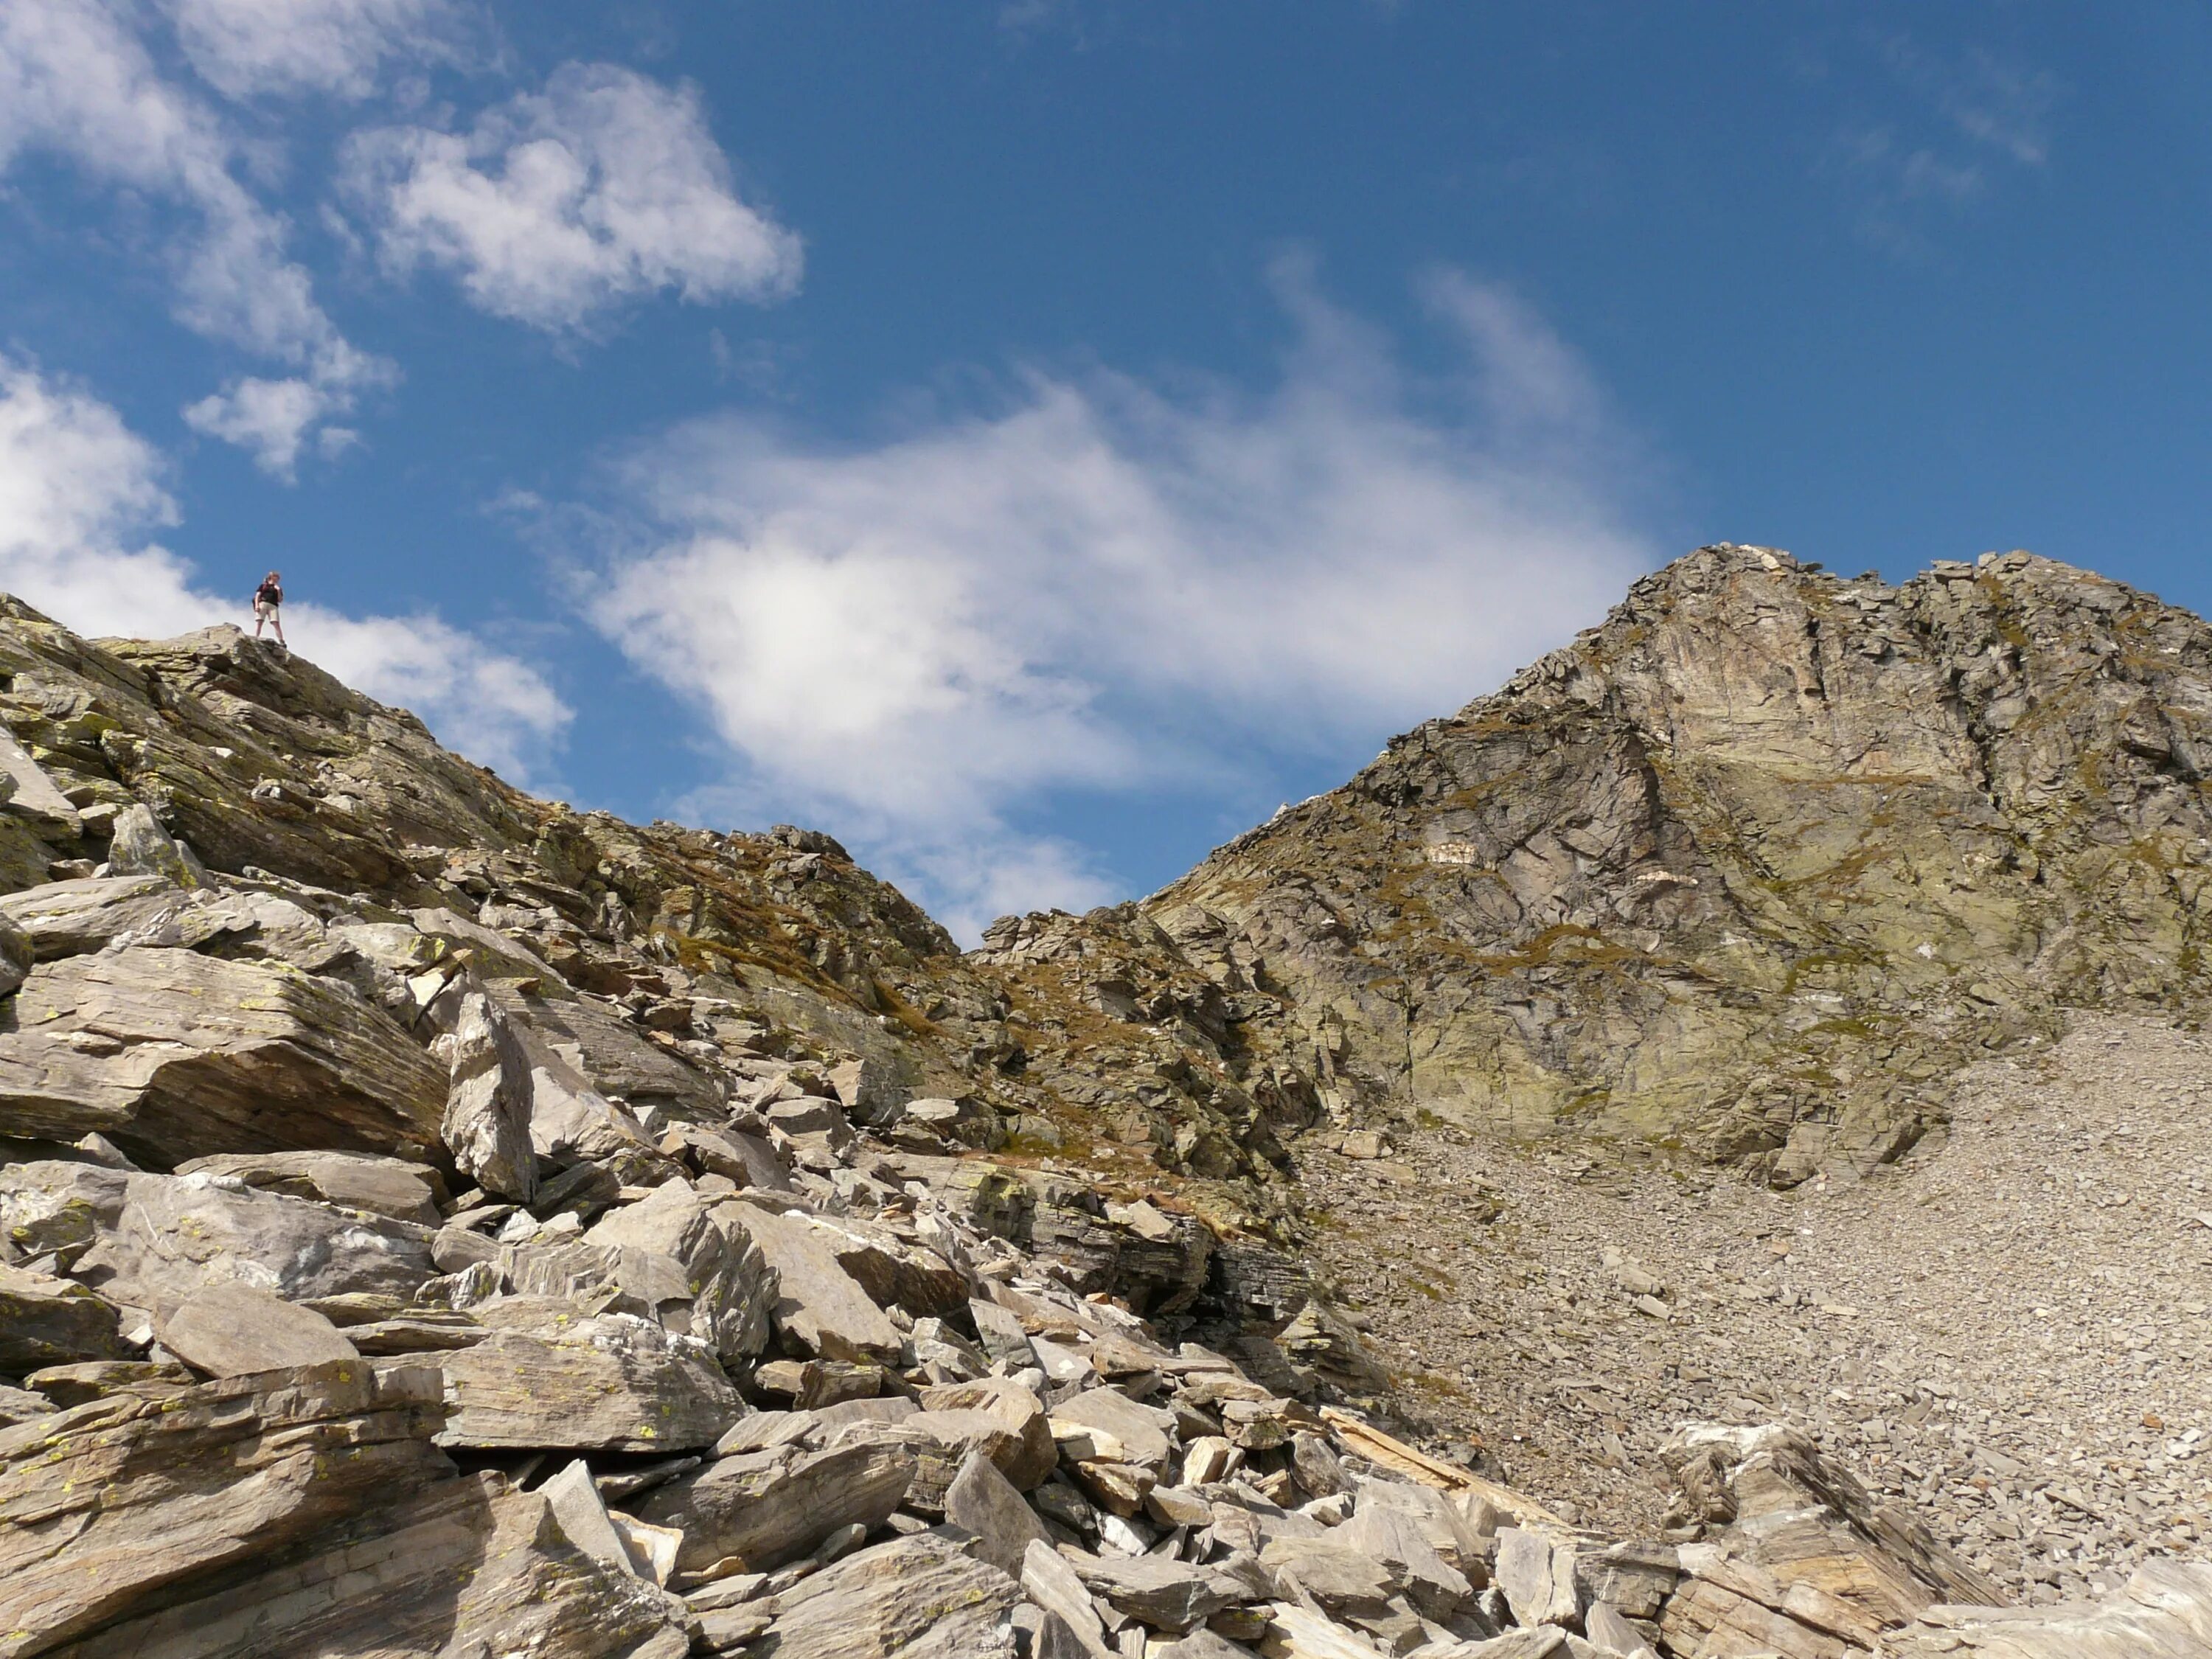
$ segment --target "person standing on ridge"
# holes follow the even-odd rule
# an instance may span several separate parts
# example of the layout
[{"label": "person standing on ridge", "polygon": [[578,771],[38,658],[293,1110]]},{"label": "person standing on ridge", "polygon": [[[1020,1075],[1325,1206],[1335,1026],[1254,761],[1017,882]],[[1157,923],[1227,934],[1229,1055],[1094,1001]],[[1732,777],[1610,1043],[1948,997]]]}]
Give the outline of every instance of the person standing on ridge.
[{"label": "person standing on ridge", "polygon": [[280,611],[283,599],[280,572],[270,570],[253,593],[252,608],[256,621],[254,638],[260,639],[264,623],[274,629],[276,641],[280,647],[289,652],[281,623]]}]

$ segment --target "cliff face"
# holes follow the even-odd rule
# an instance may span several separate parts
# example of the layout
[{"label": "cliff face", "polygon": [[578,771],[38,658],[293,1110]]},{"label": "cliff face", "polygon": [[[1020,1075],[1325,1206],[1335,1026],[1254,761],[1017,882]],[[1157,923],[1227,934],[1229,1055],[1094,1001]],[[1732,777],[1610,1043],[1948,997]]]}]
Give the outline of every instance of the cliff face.
[{"label": "cliff face", "polygon": [[1310,1073],[1337,1113],[1425,1113],[1530,1133],[1564,1130],[1740,1160],[1786,1185],[1826,1163],[1864,1167],[1899,1155],[1939,1122],[1947,1075],[1980,1052],[2051,1030],[2067,1006],[2198,1011],[2212,829],[2212,629],[2118,583],[2021,553],[1943,567],[1900,586],[1834,578],[1766,550],[1717,545],[1639,581],[1606,622],[1458,714],[1410,732],[1346,787],[1294,807],[1224,848],[1144,908],[1195,959],[1264,988],[1290,1008],[1276,1063]]}]

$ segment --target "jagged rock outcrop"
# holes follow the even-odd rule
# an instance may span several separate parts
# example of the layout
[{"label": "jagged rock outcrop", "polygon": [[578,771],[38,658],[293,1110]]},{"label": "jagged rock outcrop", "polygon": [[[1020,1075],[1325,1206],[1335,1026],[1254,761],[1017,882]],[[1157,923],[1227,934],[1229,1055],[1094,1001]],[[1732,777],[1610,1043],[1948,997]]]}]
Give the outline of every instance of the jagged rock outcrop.
[{"label": "jagged rock outcrop", "polygon": [[[1462,711],[1403,735],[1351,784],[1281,812],[1146,902],[1144,912],[1223,988],[1261,987],[1278,1004],[1253,1062],[1312,1076],[1339,1115],[1419,1111],[1532,1133],[1561,1130],[1745,1161],[1785,1184],[1825,1165],[1863,1169],[1899,1155],[1942,1120],[1944,1079],[1970,1057],[2054,1029],[2066,1006],[2201,1010],[2200,953],[2212,891],[2212,629],[2122,584],[2019,552],[1936,569],[1900,586],[1832,577],[1765,549],[1705,548],[1638,583],[1607,621]],[[1112,936],[1123,924],[1102,915],[1085,931]]]}]

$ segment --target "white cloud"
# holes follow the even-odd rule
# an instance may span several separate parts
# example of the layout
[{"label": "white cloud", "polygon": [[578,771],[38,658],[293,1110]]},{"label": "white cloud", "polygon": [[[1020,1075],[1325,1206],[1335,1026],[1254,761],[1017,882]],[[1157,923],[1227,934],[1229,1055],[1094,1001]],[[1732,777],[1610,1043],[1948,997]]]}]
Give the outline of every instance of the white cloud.
[{"label": "white cloud", "polygon": [[614,64],[568,64],[554,72],[542,93],[520,95],[483,114],[466,135],[412,125],[358,133],[348,144],[347,191],[372,227],[386,264],[399,271],[426,264],[453,271],[471,301],[484,311],[550,331],[579,331],[615,307],[666,288],[693,301],[776,299],[796,288],[803,260],[799,237],[737,196],[729,164],[713,138],[695,88],[667,86]]},{"label": "white cloud", "polygon": [[1021,811],[1056,790],[1172,787],[1204,791],[1265,776],[1285,758],[1338,754],[1461,702],[1595,615],[1651,553],[1624,525],[1625,453],[1578,361],[1504,291],[1447,274],[1425,285],[1433,315],[1457,347],[1458,364],[1443,382],[1409,382],[1383,339],[1321,301],[1295,269],[1281,283],[1298,328],[1278,386],[1258,399],[1206,387],[1171,392],[1119,374],[1027,374],[998,413],[937,420],[871,448],[835,448],[734,416],[683,427],[632,459],[626,482],[665,531],[655,551],[617,560],[592,598],[593,618],[642,669],[702,704],[738,763],[744,791],[811,810],[955,913],[1097,885],[1097,871],[1011,828]]},{"label": "white cloud", "polygon": [[[288,226],[255,198],[238,176],[236,145],[214,111],[161,75],[123,11],[100,0],[0,0],[0,171],[22,153],[40,149],[64,156],[95,179],[186,209],[196,222],[173,243],[178,317],[195,331],[283,363],[322,393],[319,417],[349,408],[356,390],[392,379],[392,367],[353,348],[315,301],[310,275],[285,252]],[[265,394],[246,394],[264,404],[258,422],[234,410],[218,423],[241,434],[264,457],[270,453]],[[216,430],[216,416],[203,415],[202,429]]]},{"label": "white cloud", "polygon": [[[226,599],[200,586],[190,563],[149,538],[178,520],[161,453],[129,428],[113,409],[87,392],[0,357],[0,586],[82,634],[162,637],[240,619],[248,613],[246,594]],[[571,715],[541,674],[434,616],[353,617],[309,604],[286,605],[286,629],[301,653],[372,696],[411,708],[446,740],[476,760],[518,777],[542,764]]]},{"label": "white cloud", "polygon": [[481,29],[476,9],[456,0],[161,0],[175,25],[179,42],[197,73],[229,97],[325,93],[356,100],[371,93],[386,60],[398,58],[457,59],[466,56],[469,40]]},{"label": "white cloud", "polygon": [[[295,476],[297,461],[309,435],[329,415],[343,412],[351,401],[298,376],[276,380],[247,377],[185,408],[184,417],[193,429],[246,449],[264,471],[288,483]],[[320,425],[319,447],[329,453],[343,448],[354,435],[345,428]]]}]

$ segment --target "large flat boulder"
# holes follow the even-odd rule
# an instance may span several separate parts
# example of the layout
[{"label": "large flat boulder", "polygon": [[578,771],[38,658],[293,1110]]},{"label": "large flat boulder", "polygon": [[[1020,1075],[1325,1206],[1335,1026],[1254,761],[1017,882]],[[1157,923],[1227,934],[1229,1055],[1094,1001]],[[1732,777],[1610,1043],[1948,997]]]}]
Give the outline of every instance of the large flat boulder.
[{"label": "large flat boulder", "polygon": [[360,1359],[359,1352],[330,1320],[315,1310],[288,1302],[264,1290],[234,1281],[206,1286],[187,1297],[161,1328],[161,1345],[194,1370],[211,1376],[231,1376]]},{"label": "large flat boulder", "polygon": [[0,896],[0,915],[23,930],[31,941],[36,960],[45,962],[101,951],[114,937],[140,930],[179,907],[184,893],[166,877],[151,874],[78,878],[40,885]]},{"label": "large flat boulder", "polygon": [[349,992],[283,964],[228,960],[174,949],[131,948],[39,965],[0,1013],[0,1113],[17,1134],[67,1141],[100,1133],[142,1162],[164,1168],[207,1153],[299,1149],[422,1153],[435,1146],[447,1097],[446,1071],[381,1012]]},{"label": "large flat boulder", "polygon": [[112,1300],[165,1318],[190,1295],[210,1285],[240,1281],[295,1302],[355,1294],[388,1295],[405,1301],[435,1273],[429,1229],[250,1187],[232,1178],[202,1173],[181,1176],[131,1175],[113,1220],[76,1262],[71,1273]]},{"label": "large flat boulder", "polygon": [[586,1234],[587,1243],[622,1252],[642,1252],[675,1261],[682,1269],[681,1285],[688,1291],[680,1328],[672,1323],[677,1310],[655,1309],[660,1322],[708,1344],[727,1361],[757,1354],[766,1346],[777,1296],[777,1276],[752,1234],[726,1218],[727,1208],[702,1196],[681,1178],[664,1182],[641,1200],[608,1212]]},{"label": "large flat boulder", "polygon": [[428,1164],[375,1154],[317,1151],[220,1154],[192,1159],[176,1166],[179,1176],[202,1172],[233,1176],[254,1188],[356,1209],[434,1228],[442,1224],[437,1200],[445,1194],[442,1179]]},{"label": "large flat boulder", "polygon": [[774,1624],[760,1650],[781,1659],[1012,1659],[1018,1650],[1011,1617],[1021,1594],[1015,1581],[995,1567],[972,1559],[945,1540],[925,1534],[887,1542],[860,1552],[805,1579],[779,1599]]},{"label": "large flat boulder", "polygon": [[695,1349],[679,1346],[658,1326],[630,1315],[579,1318],[543,1331],[497,1330],[479,1343],[441,1356],[452,1415],[439,1442],[455,1448],[676,1452],[708,1448],[746,1413],[745,1404],[718,1366]]},{"label": "large flat boulder", "polygon": [[509,1491],[496,1474],[442,1481],[397,1501],[364,1524],[333,1530],[325,1547],[159,1612],[119,1622],[54,1651],[52,1659],[268,1659],[268,1655],[376,1656],[376,1659],[471,1659],[479,1655],[529,1654],[532,1659],[680,1659],[689,1644],[680,1626],[681,1604],[628,1572],[598,1561],[568,1539],[543,1495]]},{"label": "large flat boulder", "polygon": [[1108,1557],[1081,1555],[1072,1560],[1085,1585],[1117,1611],[1155,1630],[1182,1633],[1241,1598],[1231,1583],[1201,1565],[1152,1556]]},{"label": "large flat boulder", "polygon": [[860,1442],[808,1454],[788,1445],[721,1458],[698,1472],[658,1488],[635,1510],[647,1522],[684,1528],[684,1540],[678,1558],[678,1570],[695,1572],[734,1558],[748,1571],[768,1571],[807,1553],[829,1534],[847,1524],[878,1527],[898,1508],[915,1474],[915,1455],[902,1445]]},{"label": "large flat boulder", "polygon": [[[159,1399],[121,1392],[0,1431],[0,1659],[21,1659],[105,1626],[193,1578],[262,1556],[451,1474],[451,1464],[430,1443],[439,1413],[434,1374],[404,1370],[381,1378],[367,1364],[342,1363],[206,1383]],[[127,1651],[94,1644],[89,1651]]]},{"label": "large flat boulder", "polygon": [[720,1206],[717,1212],[754,1240],[777,1276],[778,1290],[774,1313],[775,1329],[791,1345],[807,1355],[849,1361],[896,1361],[903,1346],[903,1335],[837,1258],[841,1235],[800,1213],[775,1214],[746,1203],[732,1202]]}]

